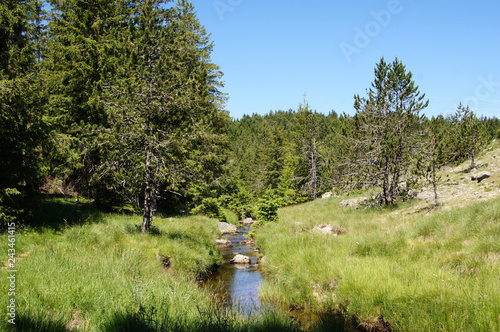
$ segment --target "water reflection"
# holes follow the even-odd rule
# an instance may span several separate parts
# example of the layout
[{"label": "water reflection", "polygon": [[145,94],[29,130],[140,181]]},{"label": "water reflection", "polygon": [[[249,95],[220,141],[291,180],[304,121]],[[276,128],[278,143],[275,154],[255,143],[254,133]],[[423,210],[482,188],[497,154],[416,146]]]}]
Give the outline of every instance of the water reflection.
[{"label": "water reflection", "polygon": [[[254,252],[254,247],[247,243],[248,239],[246,236],[251,228],[243,227],[238,229],[237,234],[222,236],[232,242],[232,247],[221,247],[220,250],[223,256],[224,260],[217,272],[212,275],[208,280],[204,282],[203,286],[208,287],[215,293],[220,296],[226,305],[247,315],[259,311],[261,304],[258,295],[258,289],[262,280],[262,276],[258,266],[258,254]],[[229,264],[229,261],[237,254],[241,254],[250,257],[251,261],[248,265]]]}]

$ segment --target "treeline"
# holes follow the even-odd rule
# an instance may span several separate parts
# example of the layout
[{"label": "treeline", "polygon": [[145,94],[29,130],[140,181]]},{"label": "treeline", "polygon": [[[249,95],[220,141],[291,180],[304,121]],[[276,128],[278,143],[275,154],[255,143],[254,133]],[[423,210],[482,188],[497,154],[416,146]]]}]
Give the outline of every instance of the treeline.
[{"label": "treeline", "polygon": [[3,224],[14,221],[30,222],[37,192],[58,193],[91,199],[101,208],[124,212],[143,212],[143,231],[148,231],[156,211],[203,213],[223,219],[225,209],[233,210],[241,217],[258,215],[273,219],[277,207],[317,198],[326,191],[342,191],[368,187],[380,187],[379,203],[391,204],[408,194],[415,184],[423,180],[436,182],[435,172],[441,165],[470,158],[474,168],[474,155],[491,139],[498,136],[499,120],[479,118],[466,106],[460,106],[456,114],[429,119],[422,114],[428,102],[413,81],[411,74],[399,60],[389,63],[382,59],[375,69],[375,79],[366,97],[354,96],[355,115],[316,113],[305,100],[297,110],[271,112],[264,116],[255,115],[232,121],[224,108],[225,95],[220,92],[222,72],[210,59],[212,44],[189,1],[149,0],[34,0],[30,1],[4,0],[0,5],[0,218]]},{"label": "treeline", "polygon": [[376,204],[390,204],[407,197],[418,183],[426,182],[437,184],[436,172],[443,165],[471,160],[471,170],[475,167],[475,156],[491,139],[500,138],[500,120],[496,118],[478,118],[468,106],[460,105],[454,114],[429,118],[422,113],[429,103],[413,81],[412,75],[398,59],[389,64],[383,59],[376,65],[374,81],[366,97],[354,96],[355,115],[339,114],[333,111],[327,115],[315,112],[305,100],[297,110],[271,112],[263,116],[256,114],[244,117],[231,123],[229,131],[231,146],[229,164],[235,192],[230,195],[230,200],[240,213],[258,214],[256,202],[260,199],[265,211],[271,201],[276,206],[293,204],[316,198],[323,193],[332,191],[337,193],[370,187],[379,187],[380,193],[376,198]]}]

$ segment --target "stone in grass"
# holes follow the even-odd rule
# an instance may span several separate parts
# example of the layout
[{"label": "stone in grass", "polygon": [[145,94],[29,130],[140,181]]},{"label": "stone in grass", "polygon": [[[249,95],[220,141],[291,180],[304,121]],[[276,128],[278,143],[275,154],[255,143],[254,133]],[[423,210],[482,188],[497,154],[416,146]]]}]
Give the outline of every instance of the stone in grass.
[{"label": "stone in grass", "polygon": [[344,200],[338,205],[343,208],[346,207],[358,209],[360,208],[361,204],[369,200],[365,197],[360,197],[362,198],[359,198]]},{"label": "stone in grass", "polygon": [[321,234],[339,236],[337,235],[342,235],[346,233],[346,231],[343,227],[322,224],[322,225],[315,226],[312,231],[313,233],[317,233]]},{"label": "stone in grass", "polygon": [[427,202],[430,202],[435,199],[435,196],[434,192],[430,191],[423,191],[421,192],[420,192],[416,195],[417,199],[424,200]]},{"label": "stone in grass", "polygon": [[482,172],[477,174],[476,174],[471,177],[471,181],[477,181],[479,183],[484,180],[492,176],[492,173],[485,171]]},{"label": "stone in grass", "polygon": [[251,261],[250,257],[239,254],[237,254],[234,258],[230,260],[230,263],[233,264],[238,264],[247,265],[251,263]]},{"label": "stone in grass", "polygon": [[323,194],[322,195],[322,199],[330,198],[334,195],[333,194],[332,192],[327,192]]},{"label": "stone in grass", "polygon": [[232,234],[237,232],[237,227],[231,224],[224,222],[219,222],[218,224],[218,228],[221,233],[224,234]]}]

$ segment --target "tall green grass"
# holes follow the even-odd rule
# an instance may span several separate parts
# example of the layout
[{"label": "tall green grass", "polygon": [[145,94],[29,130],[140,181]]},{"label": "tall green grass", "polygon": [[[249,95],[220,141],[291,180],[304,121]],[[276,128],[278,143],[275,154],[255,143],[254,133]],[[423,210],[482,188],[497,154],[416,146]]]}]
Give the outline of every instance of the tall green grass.
[{"label": "tall green grass", "polygon": [[[380,314],[398,331],[500,331],[500,232],[500,199],[446,212],[436,212],[430,215],[418,214],[404,215],[395,210],[372,209],[362,210],[343,209],[339,207],[340,199],[326,199],[280,210],[280,222],[268,224],[258,229],[256,239],[265,254],[263,265],[268,273],[267,283],[260,289],[261,299],[284,306],[301,305],[314,312],[344,306],[350,314],[356,314],[361,321],[374,322]],[[323,235],[312,232],[313,225],[330,224],[340,226],[347,230],[347,234],[339,236]]]},{"label": "tall green grass", "polygon": [[[271,311],[259,317],[247,318],[220,307],[213,295],[198,286],[198,279],[221,259],[221,254],[213,247],[217,233],[216,220],[197,216],[179,218],[155,219],[153,233],[145,235],[140,232],[140,217],[111,214],[99,214],[99,218],[74,218],[71,222],[45,223],[43,227],[18,230],[17,239],[18,258],[23,252],[27,256],[16,263],[16,325],[10,325],[5,318],[0,323],[0,329],[20,331],[61,331],[78,328],[87,331],[251,331],[298,330],[298,326],[282,315]],[[8,291],[7,268],[0,269],[0,293],[6,295]],[[2,250],[6,252],[7,234],[0,236]],[[8,297],[1,295],[0,306],[6,309]],[[46,213],[59,214],[56,209]]]}]

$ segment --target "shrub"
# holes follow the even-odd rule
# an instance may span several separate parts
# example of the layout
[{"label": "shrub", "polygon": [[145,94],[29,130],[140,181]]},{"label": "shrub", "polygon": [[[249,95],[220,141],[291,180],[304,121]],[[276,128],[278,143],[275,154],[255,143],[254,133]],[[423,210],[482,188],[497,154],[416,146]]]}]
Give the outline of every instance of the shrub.
[{"label": "shrub", "polygon": [[216,198],[211,197],[207,197],[202,200],[201,204],[200,204],[192,210],[193,215],[194,214],[199,214],[214,218],[221,220],[223,219],[223,216],[222,209],[219,202]]},{"label": "shrub", "polygon": [[12,222],[16,221],[18,218],[24,211],[19,207],[22,196],[21,192],[14,188],[5,188],[0,191],[0,225],[5,226]]},{"label": "shrub", "polygon": [[265,223],[266,222],[274,222],[278,220],[278,214],[277,212],[280,205],[276,200],[270,200],[260,199],[258,205],[257,210],[258,208],[258,213],[259,222]]}]

